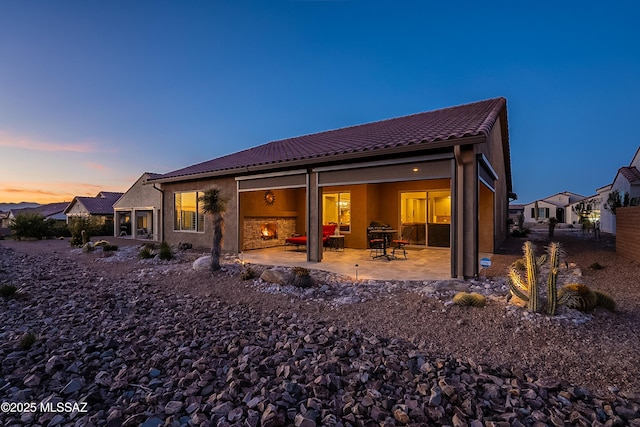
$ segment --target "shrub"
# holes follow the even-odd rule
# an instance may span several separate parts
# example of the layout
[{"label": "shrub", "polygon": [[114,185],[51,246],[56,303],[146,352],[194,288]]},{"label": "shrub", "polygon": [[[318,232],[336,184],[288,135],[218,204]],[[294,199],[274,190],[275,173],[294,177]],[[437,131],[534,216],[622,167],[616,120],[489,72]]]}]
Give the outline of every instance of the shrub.
[{"label": "shrub", "polygon": [[28,212],[24,212],[18,214],[11,222],[9,227],[17,240],[21,240],[23,238],[33,238],[41,240],[50,236],[50,228],[52,228],[54,221],[45,219],[45,217],[38,213]]},{"label": "shrub", "polygon": [[8,299],[14,297],[17,291],[17,287],[11,284],[4,284],[0,286],[0,297]]},{"label": "shrub", "polygon": [[33,345],[36,341],[37,339],[36,335],[30,332],[28,332],[21,336],[18,346],[22,350],[29,350]]},{"label": "shrub", "polygon": [[116,245],[112,245],[109,241],[105,240],[100,240],[93,245],[96,247],[101,247],[104,252],[112,251],[116,251],[118,250],[118,246]]},{"label": "shrub", "polygon": [[170,260],[174,258],[174,255],[171,247],[167,242],[163,241],[160,245],[159,254],[159,258],[162,260]]},{"label": "shrub", "polygon": [[247,267],[242,271],[241,276],[241,280],[250,280],[255,278],[256,276],[256,274],[254,270],[250,267]]},{"label": "shrub", "polygon": [[486,298],[481,294],[475,292],[471,293],[464,292],[460,292],[455,295],[453,299],[453,303],[460,306],[464,306],[483,307],[486,305]]},{"label": "shrub", "polygon": [[146,245],[141,248],[141,249],[138,254],[138,258],[143,259],[149,259],[154,257],[153,250],[152,252],[152,248]]},{"label": "shrub", "polygon": [[593,262],[589,267],[590,269],[599,270],[604,269],[605,267],[601,265],[597,262]]},{"label": "shrub", "polygon": [[[73,246],[80,246],[86,243],[85,241],[87,234],[94,228],[95,221],[88,217],[79,216],[77,217],[70,217],[68,221],[68,228],[71,235],[71,239],[70,244]],[[85,232],[85,240],[83,237],[83,230]]]}]

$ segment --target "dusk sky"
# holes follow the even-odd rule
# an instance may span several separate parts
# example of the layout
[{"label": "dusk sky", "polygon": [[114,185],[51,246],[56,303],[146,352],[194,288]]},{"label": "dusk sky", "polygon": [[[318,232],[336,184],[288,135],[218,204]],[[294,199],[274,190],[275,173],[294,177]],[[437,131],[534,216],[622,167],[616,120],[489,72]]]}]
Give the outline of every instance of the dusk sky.
[{"label": "dusk sky", "polygon": [[274,140],[375,121],[502,96],[507,99],[514,190],[522,204],[565,190],[589,196],[599,187],[611,183],[619,167],[628,165],[640,144],[638,133],[640,92],[640,8],[635,1],[444,2],[437,1],[14,1],[0,1],[0,202],[57,202],[105,191],[126,191],[143,172],[164,173]]}]

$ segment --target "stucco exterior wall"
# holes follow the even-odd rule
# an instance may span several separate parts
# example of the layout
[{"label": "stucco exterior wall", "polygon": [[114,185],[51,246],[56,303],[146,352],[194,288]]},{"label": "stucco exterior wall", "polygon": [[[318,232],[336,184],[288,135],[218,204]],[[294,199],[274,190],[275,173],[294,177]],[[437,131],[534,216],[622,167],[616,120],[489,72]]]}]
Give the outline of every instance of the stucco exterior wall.
[{"label": "stucco exterior wall", "polygon": [[[479,145],[478,150],[487,158],[498,177],[494,183],[495,193],[491,202],[493,204],[492,227],[485,227],[482,223],[478,225],[482,228],[492,228],[494,232],[494,239],[493,246],[498,247],[508,237],[509,231],[507,222],[509,215],[509,207],[508,192],[511,190],[507,188],[507,166],[505,163],[505,153],[503,143],[503,124],[500,117],[496,122],[488,138],[487,143]],[[492,245],[484,244],[485,249]],[[483,217],[487,218],[486,211]],[[485,211],[488,206],[484,206]]]},{"label": "stucco exterior wall", "polygon": [[617,232],[616,235],[616,252],[623,257],[640,262],[640,206],[616,209]]},{"label": "stucco exterior wall", "polygon": [[80,203],[76,202],[73,203],[73,204],[67,212],[67,216],[88,215],[89,215],[89,213]]},{"label": "stucco exterior wall", "polygon": [[205,179],[197,181],[192,181],[172,183],[164,183],[161,188],[164,193],[163,218],[164,240],[168,243],[173,245],[183,242],[188,242],[199,248],[211,248],[213,233],[212,219],[210,215],[205,216],[204,232],[182,231],[174,231],[174,196],[175,192],[204,191],[214,187],[220,188],[222,193],[228,200],[224,217],[224,224],[222,250],[226,252],[238,253],[239,248],[239,235],[237,211],[238,202],[237,198],[236,183],[235,178],[218,178],[216,179]]},{"label": "stucco exterior wall", "polygon": [[137,180],[132,187],[128,189],[126,193],[114,204],[114,209],[133,208],[159,208],[162,203],[162,192],[154,188],[154,184],[143,184],[146,174]]},{"label": "stucco exterior wall", "polygon": [[[548,219],[540,217],[537,221],[532,215],[531,211],[535,206],[535,202],[525,205],[524,210],[524,219],[525,223],[534,223],[538,221],[544,221]],[[549,208],[549,218],[556,216],[556,210],[558,206],[548,202],[540,200],[538,203],[538,208],[542,209],[543,208]]]},{"label": "stucco exterior wall", "polygon": [[616,231],[616,216],[605,207],[607,203],[609,195],[611,191],[610,189],[606,189],[599,192],[598,194],[600,198],[600,214],[601,212],[600,226],[601,232],[610,233],[615,235]]}]

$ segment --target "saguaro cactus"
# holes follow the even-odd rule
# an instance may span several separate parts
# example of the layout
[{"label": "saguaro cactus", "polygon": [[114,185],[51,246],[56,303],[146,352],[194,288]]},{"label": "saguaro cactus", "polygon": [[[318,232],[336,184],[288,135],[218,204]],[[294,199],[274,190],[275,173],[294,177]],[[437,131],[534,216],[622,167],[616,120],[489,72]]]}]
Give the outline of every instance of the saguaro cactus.
[{"label": "saguaro cactus", "polygon": [[509,268],[509,284],[512,294],[526,302],[530,311],[537,312],[539,308],[539,298],[538,277],[540,266],[549,259],[550,272],[547,281],[547,313],[551,315],[555,314],[558,301],[557,290],[557,281],[560,259],[562,253],[560,244],[556,242],[552,242],[547,249],[547,255],[543,255],[536,259],[535,254],[535,246],[528,241],[523,245],[524,259],[520,264],[526,271],[526,280],[521,276],[515,263]]},{"label": "saguaro cactus", "polygon": [[529,292],[529,296],[528,307],[530,311],[537,312],[539,300],[539,292],[537,279],[538,271],[538,267],[535,256],[535,246],[530,241],[526,241],[523,247],[525,255],[525,259],[527,272],[527,277]]},{"label": "saguaro cactus", "polygon": [[556,242],[553,242],[549,244],[548,250],[550,269],[547,281],[547,314],[551,315],[555,315],[557,306],[557,281],[559,265],[559,260],[561,253],[560,244]]},{"label": "saguaro cactus", "polygon": [[511,266],[509,271],[510,283],[510,288],[512,293],[527,303],[529,310],[536,312],[538,309],[539,295],[537,279],[538,269],[538,263],[535,257],[535,247],[529,240],[523,245],[524,257],[524,261],[526,272],[526,282],[520,275],[515,267]]}]

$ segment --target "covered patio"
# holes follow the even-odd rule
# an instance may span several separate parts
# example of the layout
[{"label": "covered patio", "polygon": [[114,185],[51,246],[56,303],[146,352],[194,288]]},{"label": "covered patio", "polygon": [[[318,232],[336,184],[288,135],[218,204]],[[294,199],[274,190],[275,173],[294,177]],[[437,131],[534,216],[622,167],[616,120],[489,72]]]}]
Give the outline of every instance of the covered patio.
[{"label": "covered patio", "polygon": [[398,258],[390,261],[383,259],[371,259],[370,250],[347,248],[343,251],[325,250],[322,263],[307,261],[306,251],[286,251],[281,247],[272,247],[270,248],[251,250],[240,253],[240,257],[245,263],[267,265],[292,267],[296,266],[327,271],[355,278],[357,273],[358,279],[397,280],[442,280],[451,278],[450,259],[450,250],[446,248],[435,248],[407,249],[407,259],[397,252]]}]

